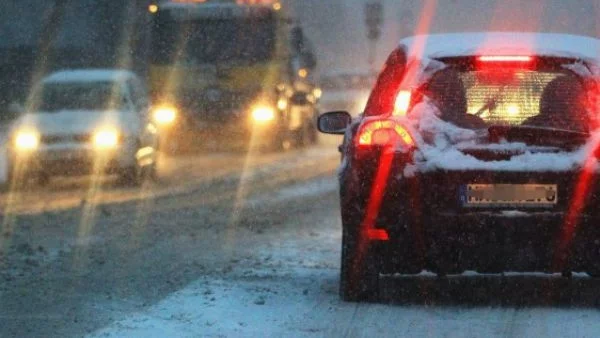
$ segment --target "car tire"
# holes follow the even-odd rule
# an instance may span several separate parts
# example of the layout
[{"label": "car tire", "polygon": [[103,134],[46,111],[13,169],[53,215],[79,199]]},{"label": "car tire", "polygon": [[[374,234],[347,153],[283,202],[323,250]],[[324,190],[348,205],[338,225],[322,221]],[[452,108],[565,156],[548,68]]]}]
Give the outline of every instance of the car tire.
[{"label": "car tire", "polygon": [[289,133],[283,130],[279,130],[273,138],[270,144],[260,147],[266,152],[285,152],[291,148],[291,143]]},{"label": "car tire", "polygon": [[158,177],[157,166],[156,162],[154,162],[150,165],[146,166],[142,168],[142,179],[145,181],[150,181],[154,182],[158,180]]},{"label": "car tire", "polygon": [[363,302],[361,301],[373,302],[377,301],[379,297],[379,272],[377,268],[376,261],[370,256],[367,242],[363,254],[359,253],[359,245],[360,237],[356,231],[351,231],[344,226],[342,237],[342,245],[341,266],[339,290],[341,299],[348,302]]},{"label": "car tire", "polygon": [[141,169],[137,166],[130,166],[120,170],[118,181],[118,185],[126,187],[136,187],[140,186],[142,182],[141,175]]},{"label": "car tire", "polygon": [[307,146],[308,142],[307,141],[307,134],[306,127],[302,125],[301,129],[294,132],[294,144],[299,148],[301,148]]},{"label": "car tire", "polygon": [[149,181],[153,181],[157,180],[156,164],[152,164],[143,167],[135,166],[125,168],[121,170],[118,181],[119,185],[129,187],[138,187],[142,186],[145,182]]},{"label": "car tire", "polygon": [[318,142],[318,131],[316,125],[313,121],[309,121],[309,126],[308,139],[311,145],[313,144],[317,144]]}]

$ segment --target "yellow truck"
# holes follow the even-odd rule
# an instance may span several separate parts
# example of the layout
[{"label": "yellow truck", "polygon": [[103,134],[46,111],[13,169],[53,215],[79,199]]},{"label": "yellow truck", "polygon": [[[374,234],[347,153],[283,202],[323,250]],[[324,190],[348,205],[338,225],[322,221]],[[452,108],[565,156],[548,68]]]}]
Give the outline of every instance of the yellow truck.
[{"label": "yellow truck", "polygon": [[245,0],[183,0],[160,3],[149,7],[152,17],[150,45],[149,82],[153,100],[153,117],[161,132],[161,148],[169,153],[208,147],[241,145],[247,148],[285,149],[295,144],[303,145],[316,140],[317,95],[321,92],[312,82],[316,65],[314,54],[300,27],[287,17],[281,3],[273,1]]}]

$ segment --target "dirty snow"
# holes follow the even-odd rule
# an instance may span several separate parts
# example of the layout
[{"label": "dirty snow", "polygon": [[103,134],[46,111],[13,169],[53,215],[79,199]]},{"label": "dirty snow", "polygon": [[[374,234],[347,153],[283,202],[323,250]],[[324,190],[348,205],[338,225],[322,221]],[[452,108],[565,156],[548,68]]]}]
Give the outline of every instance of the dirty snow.
[{"label": "dirty snow", "polygon": [[263,205],[266,203],[273,201],[289,201],[303,197],[316,196],[333,191],[338,188],[338,183],[328,178],[323,178],[303,184],[295,185],[290,187],[286,187],[271,194],[247,200],[243,203],[250,207]]},{"label": "dirty snow", "polygon": [[[585,337],[595,337],[600,326],[594,319],[596,310],[580,310],[536,308],[524,309],[518,312],[512,309],[492,308],[469,308],[378,305],[356,305],[338,302],[333,294],[323,295],[319,287],[306,282],[307,277],[326,279],[334,279],[336,272],[332,271],[317,272],[305,270],[297,271],[296,282],[283,276],[272,280],[249,279],[239,282],[225,280],[199,281],[174,294],[149,310],[132,316],[95,333],[91,337],[253,337],[276,336],[313,337],[344,336],[353,327],[352,322],[356,322],[353,336],[360,337],[378,336],[387,337],[409,336],[416,337],[429,337],[443,334],[447,337],[502,337],[506,336]],[[353,318],[353,313],[359,308],[363,309],[359,318]],[[265,297],[256,296],[256,290],[264,290]]]},{"label": "dirty snow", "polygon": [[[328,337],[341,336],[364,337],[429,337],[441,335],[448,337],[502,337],[509,336],[532,337],[595,337],[600,329],[596,309],[579,309],[534,307],[514,308],[439,306],[368,304],[343,303],[338,299],[336,286],[338,270],[327,266],[315,268],[295,268],[274,273],[268,269],[251,269],[250,274],[240,275],[233,279],[219,278],[204,278],[193,283],[146,310],[132,315],[93,333],[88,337]],[[420,278],[436,280],[431,274],[421,274]],[[557,278],[538,273],[539,278]],[[307,257],[318,258],[318,253],[312,253]]]}]

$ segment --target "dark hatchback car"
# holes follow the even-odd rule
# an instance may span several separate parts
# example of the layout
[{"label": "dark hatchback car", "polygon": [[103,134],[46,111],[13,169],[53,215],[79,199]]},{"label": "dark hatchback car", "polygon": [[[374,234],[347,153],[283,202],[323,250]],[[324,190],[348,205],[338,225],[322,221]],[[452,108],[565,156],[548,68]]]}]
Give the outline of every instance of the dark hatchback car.
[{"label": "dark hatchback car", "polygon": [[364,113],[354,120],[345,112],[329,112],[319,118],[319,129],[325,133],[345,135],[341,150],[342,162],[339,174],[343,236],[340,292],[343,299],[352,301],[376,299],[379,282],[381,274],[417,274],[426,269],[442,276],[470,271],[497,273],[508,271],[562,273],[585,272],[594,277],[600,276],[600,186],[597,180],[600,135],[598,131],[598,90],[600,41],[592,38],[564,35],[518,33],[470,33],[418,36],[404,40],[388,59],[372,92]]}]

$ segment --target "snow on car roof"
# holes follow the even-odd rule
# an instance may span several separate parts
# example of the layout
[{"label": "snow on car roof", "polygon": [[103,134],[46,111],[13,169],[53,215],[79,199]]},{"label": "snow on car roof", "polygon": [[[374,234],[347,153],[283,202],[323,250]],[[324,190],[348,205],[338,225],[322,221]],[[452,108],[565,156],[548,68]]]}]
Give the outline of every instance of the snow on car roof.
[{"label": "snow on car roof", "polygon": [[496,32],[488,33],[459,33],[419,35],[404,39],[399,43],[408,47],[410,57],[426,58],[433,58],[478,55],[537,55],[579,58],[589,60],[600,60],[600,40],[590,37],[562,34],[536,33]]},{"label": "snow on car roof", "polygon": [[136,76],[131,72],[126,70],[106,69],[83,69],[79,70],[69,70],[59,71],[51,74],[44,79],[42,83],[63,83],[70,82],[68,83],[77,82],[106,82],[121,81]]}]

